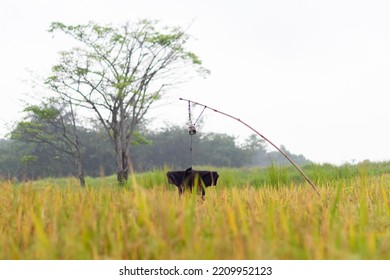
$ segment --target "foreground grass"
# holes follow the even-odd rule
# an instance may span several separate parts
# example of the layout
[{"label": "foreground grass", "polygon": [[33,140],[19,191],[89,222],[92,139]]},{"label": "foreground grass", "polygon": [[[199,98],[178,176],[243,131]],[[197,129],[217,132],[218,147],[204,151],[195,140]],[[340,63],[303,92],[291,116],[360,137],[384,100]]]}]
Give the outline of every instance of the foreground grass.
[{"label": "foreground grass", "polygon": [[74,179],[63,181],[60,186],[50,181],[25,184],[17,187],[8,182],[0,183],[0,259],[390,259],[390,175],[369,176],[363,173],[350,180],[340,180],[334,183],[324,183],[319,185],[322,198],[318,197],[309,186],[295,183],[276,187],[272,185],[256,188],[251,185],[209,188],[204,202],[195,195],[187,195],[180,200],[176,191],[163,184],[145,188],[140,185],[129,188],[113,187],[102,179],[92,187],[80,189]]}]

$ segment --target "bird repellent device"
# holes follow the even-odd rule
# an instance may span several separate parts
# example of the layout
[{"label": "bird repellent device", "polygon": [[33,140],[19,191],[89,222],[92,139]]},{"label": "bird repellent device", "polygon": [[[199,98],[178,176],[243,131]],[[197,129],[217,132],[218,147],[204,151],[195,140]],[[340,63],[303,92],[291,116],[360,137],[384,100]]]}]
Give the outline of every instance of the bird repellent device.
[{"label": "bird repellent device", "polygon": [[203,198],[205,195],[205,188],[216,185],[219,176],[216,171],[194,170],[192,168],[192,154],[193,136],[195,136],[197,132],[196,129],[196,123],[200,118],[206,108],[206,106],[194,123],[192,120],[191,111],[191,106],[192,102],[188,100],[188,110],[189,118],[188,127],[188,131],[190,138],[189,153],[189,157],[190,167],[185,170],[170,171],[167,173],[168,181],[171,184],[175,185],[178,189],[180,195],[184,193],[185,190],[189,190],[192,192],[194,188],[201,193]]},{"label": "bird repellent device", "polygon": [[[196,133],[195,125],[198,120],[200,115],[194,124],[192,124],[190,108],[192,104],[198,105],[203,107],[203,111],[199,114],[202,115],[205,109],[209,109],[217,113],[221,114],[225,116],[233,119],[239,122],[244,125],[250,129],[262,138],[271,145],[287,159],[298,171],[305,179],[319,196],[321,196],[320,193],[314,183],[310,179],[303,171],[285,152],[279,148],[267,138],[258,131],[240,119],[231,115],[210,107],[206,105],[190,100],[182,98],[180,100],[188,102],[189,110],[189,133],[191,137]],[[192,165],[192,138],[191,138],[190,151],[190,161]]]}]

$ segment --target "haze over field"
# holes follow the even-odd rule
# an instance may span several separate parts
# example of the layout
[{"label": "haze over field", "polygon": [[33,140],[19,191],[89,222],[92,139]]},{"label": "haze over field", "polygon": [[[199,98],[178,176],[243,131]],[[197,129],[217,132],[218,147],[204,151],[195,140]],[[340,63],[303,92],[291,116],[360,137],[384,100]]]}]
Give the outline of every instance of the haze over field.
[{"label": "haze over field", "polygon": [[[389,1],[369,1],[248,1],[163,1],[149,0],[145,1],[99,0],[92,3],[88,1],[51,1],[3,0],[0,5],[1,42],[0,47],[0,88],[1,92],[0,117],[1,135],[5,135],[14,122],[20,119],[25,100],[38,101],[43,90],[38,87],[33,88],[31,71],[36,75],[45,76],[56,61],[58,51],[67,49],[73,46],[61,36],[54,37],[46,31],[52,21],[62,21],[68,24],[86,23],[90,20],[105,23],[121,23],[141,18],[159,19],[167,25],[188,26],[188,32],[196,38],[191,46],[212,74],[206,79],[200,78],[179,86],[155,106],[149,115],[154,127],[164,127],[167,123],[184,124],[187,119],[186,104],[177,99],[183,97],[195,100],[234,115],[249,123],[278,145],[284,145],[289,150],[316,162],[342,163],[367,159],[372,160],[390,160],[390,140],[388,100],[390,69]],[[203,130],[227,133],[244,138],[252,132],[240,124],[211,112],[205,112]]]}]

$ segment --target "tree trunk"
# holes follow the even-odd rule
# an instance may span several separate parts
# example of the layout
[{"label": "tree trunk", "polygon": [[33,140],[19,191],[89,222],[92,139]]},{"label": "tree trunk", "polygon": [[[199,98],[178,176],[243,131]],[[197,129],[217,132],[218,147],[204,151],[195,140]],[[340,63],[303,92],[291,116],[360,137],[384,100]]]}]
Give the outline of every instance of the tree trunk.
[{"label": "tree trunk", "polygon": [[126,181],[126,177],[123,171],[124,170],[120,170],[118,171],[117,172],[117,182],[121,185],[123,185]]},{"label": "tree trunk", "polygon": [[120,184],[124,184],[127,180],[123,164],[124,160],[123,159],[122,147],[120,139],[120,137],[116,137],[115,142],[115,146],[117,170],[117,182]]},{"label": "tree trunk", "polygon": [[128,147],[127,143],[123,143],[119,137],[115,141],[116,148],[115,146],[116,154],[117,174],[117,181],[119,184],[123,184],[127,182],[129,174],[130,169],[129,162],[129,154]]},{"label": "tree trunk", "polygon": [[123,184],[127,182],[129,174],[129,160],[126,152],[124,151],[117,153],[117,180],[119,184]]},{"label": "tree trunk", "polygon": [[124,177],[126,181],[128,180],[129,172],[129,160],[128,153],[125,149],[122,153],[123,169],[124,173]]},{"label": "tree trunk", "polygon": [[79,179],[80,185],[81,187],[85,187],[86,184],[83,169],[80,173],[79,171]]},{"label": "tree trunk", "polygon": [[129,141],[127,136],[125,123],[126,121],[126,115],[123,106],[123,99],[119,104],[119,121],[117,127],[117,133],[114,135],[115,139],[116,151],[117,173],[117,180],[119,184],[123,184],[127,182],[129,174],[129,144],[128,146]]},{"label": "tree trunk", "polygon": [[76,164],[78,172],[78,176],[80,184],[81,187],[85,187],[86,183],[85,182],[84,171],[82,163],[81,158],[77,158],[76,160]]}]

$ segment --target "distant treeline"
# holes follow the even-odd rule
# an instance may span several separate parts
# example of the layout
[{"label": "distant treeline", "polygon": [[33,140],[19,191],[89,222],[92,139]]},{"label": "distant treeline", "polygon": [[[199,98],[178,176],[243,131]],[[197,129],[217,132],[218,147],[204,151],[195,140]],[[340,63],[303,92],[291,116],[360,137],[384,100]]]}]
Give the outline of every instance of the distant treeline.
[{"label": "distant treeline", "polygon": [[[192,165],[208,165],[220,167],[267,166],[272,163],[280,165],[288,164],[287,160],[280,153],[275,151],[267,152],[266,146],[263,140],[254,135],[250,136],[244,143],[238,145],[236,137],[225,134],[199,132],[192,137]],[[4,179],[8,178],[31,179],[50,177],[60,177],[74,175],[75,165],[73,159],[46,144],[40,143],[28,143],[10,139],[1,139],[0,144],[0,177]],[[186,169],[191,164],[189,148],[190,144],[190,137],[186,128],[175,126],[171,126],[159,131],[146,130],[139,132],[132,144],[130,154],[133,165],[135,171],[145,171],[166,166],[177,169]],[[104,131],[97,129],[78,128],[79,134],[83,150],[83,162],[86,175],[92,177],[110,175],[115,174],[116,170],[115,158],[112,147]],[[301,165],[311,163],[304,156],[291,154],[285,148],[281,147],[294,161]]]}]

